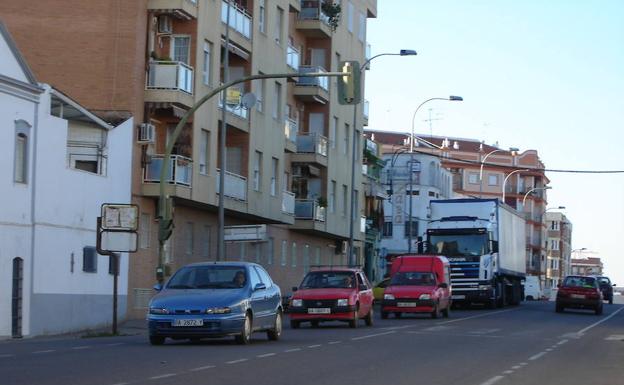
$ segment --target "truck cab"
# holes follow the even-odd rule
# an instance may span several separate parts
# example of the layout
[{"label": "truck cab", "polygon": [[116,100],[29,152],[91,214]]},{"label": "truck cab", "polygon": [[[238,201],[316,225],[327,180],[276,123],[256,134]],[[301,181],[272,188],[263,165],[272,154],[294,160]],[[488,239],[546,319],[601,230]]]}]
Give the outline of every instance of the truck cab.
[{"label": "truck cab", "polygon": [[381,316],[384,320],[391,312],[398,318],[404,313],[423,313],[430,314],[432,318],[438,318],[441,314],[445,317],[449,316],[451,304],[450,265],[449,260],[442,256],[425,256],[411,255],[397,257],[392,263],[390,284],[385,288],[384,296],[381,306]]}]

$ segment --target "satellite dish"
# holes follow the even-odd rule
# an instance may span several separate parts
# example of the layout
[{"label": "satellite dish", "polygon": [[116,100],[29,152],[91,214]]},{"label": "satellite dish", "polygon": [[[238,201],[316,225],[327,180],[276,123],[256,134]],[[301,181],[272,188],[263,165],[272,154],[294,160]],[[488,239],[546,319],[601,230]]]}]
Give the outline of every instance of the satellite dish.
[{"label": "satellite dish", "polygon": [[255,105],[257,101],[257,97],[252,93],[245,93],[242,98],[241,103],[244,108],[249,109],[253,108]]}]

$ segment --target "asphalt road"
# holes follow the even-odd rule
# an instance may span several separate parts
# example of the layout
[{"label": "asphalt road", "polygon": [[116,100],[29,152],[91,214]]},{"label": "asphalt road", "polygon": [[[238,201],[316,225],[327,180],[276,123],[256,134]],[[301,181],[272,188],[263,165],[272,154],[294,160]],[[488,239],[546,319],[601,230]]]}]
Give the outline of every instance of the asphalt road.
[{"label": "asphalt road", "polygon": [[237,346],[232,339],[211,340],[194,343],[185,341],[169,342],[163,346],[150,346],[144,333],[130,336],[91,338],[63,337],[0,341],[0,385],[73,384],[104,385],[139,384],[235,384],[239,385],[372,384],[412,385],[417,384],[465,384],[470,385],[513,384],[612,385],[622,383],[624,376],[624,305],[605,305],[602,317],[583,311],[568,311],[562,314],[554,313],[554,302],[527,302],[520,306],[496,310],[458,310],[451,313],[451,318],[434,320],[427,317],[407,317],[383,320],[376,318],[374,327],[366,327],[362,321],[359,328],[351,329],[344,324],[330,322],[315,330],[305,326],[297,330],[285,328],[281,341],[269,342],[264,334],[255,334],[251,346]]}]

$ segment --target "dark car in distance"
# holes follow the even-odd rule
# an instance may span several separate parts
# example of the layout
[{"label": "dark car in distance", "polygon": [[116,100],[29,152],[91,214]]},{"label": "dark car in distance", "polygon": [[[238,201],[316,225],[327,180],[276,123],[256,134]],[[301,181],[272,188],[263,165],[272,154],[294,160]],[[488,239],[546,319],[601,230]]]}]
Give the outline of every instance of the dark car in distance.
[{"label": "dark car in distance", "polygon": [[581,276],[575,275],[565,277],[563,283],[559,285],[556,300],[556,312],[561,313],[565,308],[586,309],[592,309],[597,316],[603,313],[603,296],[599,286],[599,282],[596,277],[588,276]]},{"label": "dark car in distance", "polygon": [[613,284],[612,284],[609,278],[605,276],[595,276],[598,281],[600,287],[601,293],[602,291],[604,301],[608,301],[609,304],[613,304],[613,296],[614,291],[613,287],[617,285]]}]

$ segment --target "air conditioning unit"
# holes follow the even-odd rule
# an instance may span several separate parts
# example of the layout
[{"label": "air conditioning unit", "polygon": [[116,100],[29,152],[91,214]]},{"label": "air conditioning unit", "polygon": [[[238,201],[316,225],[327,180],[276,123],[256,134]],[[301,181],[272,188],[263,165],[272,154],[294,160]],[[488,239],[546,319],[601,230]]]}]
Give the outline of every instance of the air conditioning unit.
[{"label": "air conditioning unit", "polygon": [[139,131],[138,142],[143,143],[154,143],[155,141],[155,127],[153,124],[147,123],[142,123],[139,127]]},{"label": "air conditioning unit", "polygon": [[345,254],[347,251],[348,246],[348,242],[346,241],[336,240],[335,243],[335,254]]},{"label": "air conditioning unit", "polygon": [[172,20],[170,16],[166,15],[160,15],[158,19],[158,32],[164,34],[171,34],[172,32]]}]

